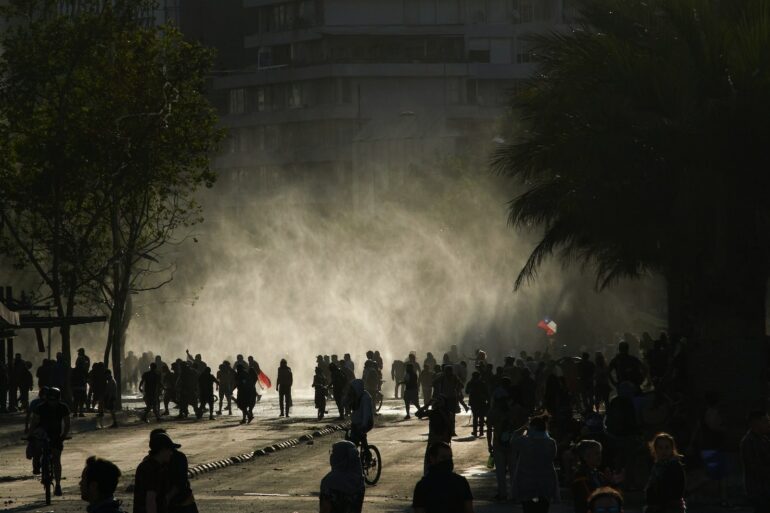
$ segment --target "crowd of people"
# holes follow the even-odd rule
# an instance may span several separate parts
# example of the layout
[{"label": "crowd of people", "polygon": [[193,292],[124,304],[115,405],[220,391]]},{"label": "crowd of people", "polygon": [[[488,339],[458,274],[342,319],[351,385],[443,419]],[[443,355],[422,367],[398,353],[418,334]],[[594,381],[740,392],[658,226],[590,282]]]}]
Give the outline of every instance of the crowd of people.
[{"label": "crowd of people", "polygon": [[[463,357],[455,345],[438,360],[429,352],[419,360],[416,352],[390,362],[394,398],[403,400],[406,420],[414,415],[429,422],[423,477],[414,492],[415,511],[472,511],[472,490],[452,470],[452,444],[460,429],[455,418],[463,409],[470,412],[470,437],[485,439],[489,467],[494,469],[497,481],[496,501],[517,500],[526,512],[547,513],[550,503],[560,500],[561,490],[569,490],[575,513],[596,512],[596,504],[617,503],[622,509],[623,493],[642,491],[647,512],[685,512],[687,508],[687,475],[695,466],[704,469],[720,504],[727,506],[726,474],[727,430],[722,421],[721,398],[714,390],[698,400],[685,396],[687,344],[685,340],[669,340],[664,332],[658,337],[625,335],[613,355],[583,352],[580,356],[555,358],[547,351],[504,356],[496,366],[482,349]],[[176,403],[179,417],[232,413],[233,401],[241,411],[241,423],[250,423],[264,387],[273,386],[253,357],[224,360],[214,374],[200,354],[193,356],[189,352],[169,365],[151,353],[126,357],[126,386],[144,395],[143,421],[169,414],[169,403]],[[312,384],[319,419],[324,418],[331,400],[340,419],[351,418],[351,440],[334,445],[331,455],[332,475],[322,483],[322,510],[335,511],[337,503],[363,505],[364,488],[359,479],[361,466],[356,446],[366,443],[367,433],[373,428],[375,411],[384,396],[384,360],[378,351],[369,351],[358,375],[352,355],[317,355]],[[749,413],[749,429],[740,446],[747,497],[758,511],[770,511],[770,421],[764,410]],[[101,415],[111,411],[117,388],[109,370],[99,362],[92,365],[84,350],[80,350],[70,377],[73,392],[72,415],[82,416],[89,408]],[[31,428],[56,424],[47,417],[61,414],[58,397],[49,401],[43,393],[37,405],[20,399],[16,406],[34,412]],[[292,406],[293,372],[283,359],[275,375],[281,416],[289,417]],[[40,390],[57,390],[62,381],[61,359],[44,362],[36,373]],[[51,430],[51,438],[66,436],[68,423]]]}]

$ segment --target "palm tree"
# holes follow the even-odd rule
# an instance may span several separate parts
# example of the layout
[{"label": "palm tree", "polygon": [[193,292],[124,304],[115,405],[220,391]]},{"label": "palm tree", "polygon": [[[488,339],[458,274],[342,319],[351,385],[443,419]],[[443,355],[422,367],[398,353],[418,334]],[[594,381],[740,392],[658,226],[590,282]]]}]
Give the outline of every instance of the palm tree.
[{"label": "palm tree", "polygon": [[540,71],[513,100],[513,112],[519,128],[511,131],[511,141],[493,154],[493,168],[518,180],[525,188],[510,204],[510,223],[519,228],[543,228],[543,234],[517,279],[517,287],[534,278],[541,262],[554,255],[566,262],[578,262],[595,270],[599,289],[620,278],[661,274],[668,285],[669,331],[690,340],[691,379],[702,390],[713,385],[713,366],[703,365],[713,357],[722,365],[740,367],[747,401],[763,397],[766,357],[765,329],[770,223],[770,0],[583,0],[578,21],[571,29],[532,38]]}]

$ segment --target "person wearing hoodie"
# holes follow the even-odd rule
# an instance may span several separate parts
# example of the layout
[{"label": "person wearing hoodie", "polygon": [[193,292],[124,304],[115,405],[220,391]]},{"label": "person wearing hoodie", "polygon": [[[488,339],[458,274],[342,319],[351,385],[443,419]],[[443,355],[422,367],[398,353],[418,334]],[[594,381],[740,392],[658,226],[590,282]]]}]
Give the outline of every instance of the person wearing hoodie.
[{"label": "person wearing hoodie", "polygon": [[437,442],[430,446],[428,452],[430,466],[427,473],[415,486],[412,505],[415,513],[473,513],[473,496],[467,479],[453,472],[452,450],[450,444],[443,442]]},{"label": "person wearing hoodie", "polygon": [[368,447],[367,442],[367,434],[374,426],[373,404],[371,396],[365,391],[362,379],[354,379],[350,385],[350,390],[348,394],[348,403],[352,411],[351,420],[350,441],[356,445],[363,444],[364,448]]},{"label": "person wearing hoodie", "polygon": [[365,494],[365,486],[361,462],[355,444],[349,441],[343,440],[333,444],[330,456],[331,471],[322,479],[320,487],[320,505],[319,512],[324,513],[361,513]]}]

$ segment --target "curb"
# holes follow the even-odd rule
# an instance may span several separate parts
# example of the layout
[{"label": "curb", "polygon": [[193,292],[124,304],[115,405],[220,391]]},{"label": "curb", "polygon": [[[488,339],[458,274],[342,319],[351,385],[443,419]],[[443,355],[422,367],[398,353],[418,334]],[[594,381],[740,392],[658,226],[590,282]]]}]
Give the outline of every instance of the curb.
[{"label": "curb", "polygon": [[258,457],[264,456],[284,449],[288,449],[305,442],[309,442],[315,439],[340,431],[346,430],[350,428],[349,423],[334,425],[327,425],[324,429],[317,430],[310,434],[303,435],[298,438],[291,439],[276,443],[256,450],[217,461],[194,465],[188,469],[188,478],[193,478],[200,475],[231,466],[247,462]]}]

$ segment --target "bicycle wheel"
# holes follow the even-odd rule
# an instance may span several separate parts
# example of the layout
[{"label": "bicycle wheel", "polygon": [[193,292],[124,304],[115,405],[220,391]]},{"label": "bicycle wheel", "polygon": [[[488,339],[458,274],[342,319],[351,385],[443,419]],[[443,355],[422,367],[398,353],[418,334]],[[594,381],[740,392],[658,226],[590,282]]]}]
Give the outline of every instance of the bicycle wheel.
[{"label": "bicycle wheel", "polygon": [[378,481],[381,475],[382,465],[380,451],[375,445],[369,445],[370,456],[367,462],[364,463],[364,478],[366,483],[370,485],[375,485]]},{"label": "bicycle wheel", "polygon": [[46,505],[51,505],[51,500],[53,480],[53,470],[50,455],[44,453],[41,459],[41,478],[45,492],[45,499]]}]

